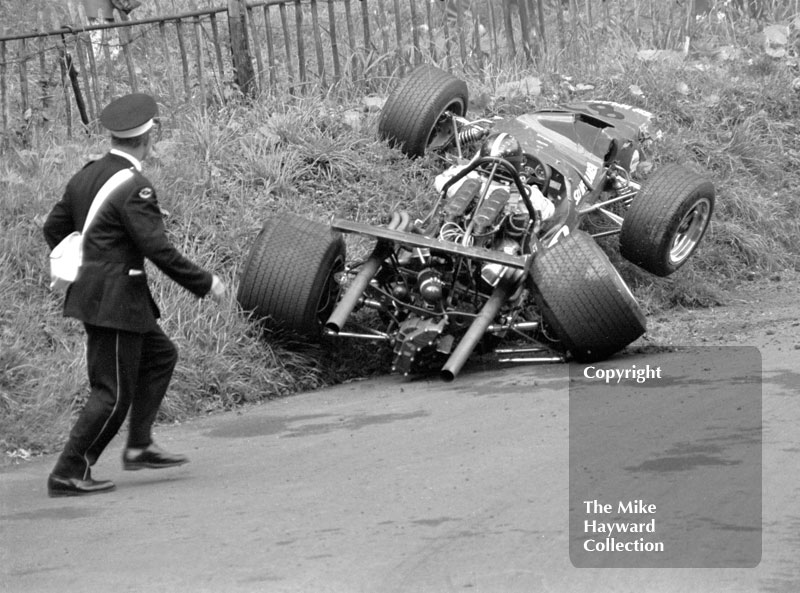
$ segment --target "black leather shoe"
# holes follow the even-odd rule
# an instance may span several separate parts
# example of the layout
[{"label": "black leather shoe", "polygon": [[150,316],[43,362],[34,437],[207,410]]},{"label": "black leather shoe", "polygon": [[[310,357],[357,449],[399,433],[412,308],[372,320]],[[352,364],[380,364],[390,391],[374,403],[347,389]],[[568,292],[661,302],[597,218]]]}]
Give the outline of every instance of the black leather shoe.
[{"label": "black leather shoe", "polygon": [[95,480],[90,478],[86,480],[65,477],[54,474],[51,474],[48,479],[47,487],[49,497],[76,496],[95,494],[113,491],[115,488],[115,484],[107,480]]},{"label": "black leather shoe", "polygon": [[123,470],[138,470],[146,468],[157,469],[181,466],[189,461],[186,456],[177,454],[171,454],[161,449],[153,443],[144,449],[126,449],[123,453]]}]

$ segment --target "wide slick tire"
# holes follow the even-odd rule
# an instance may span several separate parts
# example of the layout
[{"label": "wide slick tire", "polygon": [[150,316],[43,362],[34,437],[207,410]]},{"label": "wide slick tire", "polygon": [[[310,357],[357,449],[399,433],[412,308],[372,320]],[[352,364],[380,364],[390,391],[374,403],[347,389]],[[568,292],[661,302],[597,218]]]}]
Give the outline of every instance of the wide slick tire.
[{"label": "wide slick tire", "polygon": [[335,275],[344,269],[345,247],[343,238],[326,225],[291,214],[285,213],[267,220],[253,243],[241,275],[237,296],[237,300],[243,309],[264,320],[267,326],[288,331],[305,339],[316,341],[321,338],[323,326],[336,304],[339,288]]},{"label": "wide slick tire", "polygon": [[546,326],[577,361],[586,362],[602,360],[621,350],[642,335],[646,329],[646,318],[635,298],[606,255],[590,236],[582,231],[574,231],[535,258],[532,269],[532,277],[540,302]]},{"label": "wide slick tire", "polygon": [[468,105],[468,92],[466,83],[447,72],[429,65],[423,65],[414,70],[398,84],[388,98],[380,114],[378,128],[379,138],[398,148],[409,157],[423,156],[429,147],[447,147],[455,137],[451,119],[445,115],[447,111],[459,116],[465,116]]},{"label": "wide slick tire", "polygon": [[715,190],[712,182],[679,165],[668,165],[658,170],[648,179],[632,202],[624,219],[620,236],[620,252],[623,257],[647,271],[659,276],[668,276],[685,264],[697,248],[706,232],[712,216],[715,202]]}]

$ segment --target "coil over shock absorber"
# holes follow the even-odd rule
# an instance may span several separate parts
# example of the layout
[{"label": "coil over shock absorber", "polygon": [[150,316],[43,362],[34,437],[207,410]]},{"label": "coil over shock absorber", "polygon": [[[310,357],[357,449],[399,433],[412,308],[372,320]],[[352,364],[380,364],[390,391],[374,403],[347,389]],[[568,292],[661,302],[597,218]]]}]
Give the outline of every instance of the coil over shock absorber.
[{"label": "coil over shock absorber", "polygon": [[472,126],[474,127],[469,127],[460,131],[458,135],[458,140],[459,144],[464,145],[480,140],[490,132],[483,128]]}]

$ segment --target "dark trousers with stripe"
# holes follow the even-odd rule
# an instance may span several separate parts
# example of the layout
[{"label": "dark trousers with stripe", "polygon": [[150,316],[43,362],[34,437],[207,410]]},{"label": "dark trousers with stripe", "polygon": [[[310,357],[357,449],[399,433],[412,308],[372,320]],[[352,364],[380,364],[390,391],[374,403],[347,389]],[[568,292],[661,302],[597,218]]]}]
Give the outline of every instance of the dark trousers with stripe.
[{"label": "dark trousers with stripe", "polygon": [[60,476],[89,479],[90,469],[119,430],[130,410],[129,430],[127,446],[144,448],[152,442],[151,429],[169,385],[177,359],[177,348],[160,328],[146,333],[136,333],[85,324],[87,336],[87,364],[91,393],[71,432],[67,443],[52,472]]}]

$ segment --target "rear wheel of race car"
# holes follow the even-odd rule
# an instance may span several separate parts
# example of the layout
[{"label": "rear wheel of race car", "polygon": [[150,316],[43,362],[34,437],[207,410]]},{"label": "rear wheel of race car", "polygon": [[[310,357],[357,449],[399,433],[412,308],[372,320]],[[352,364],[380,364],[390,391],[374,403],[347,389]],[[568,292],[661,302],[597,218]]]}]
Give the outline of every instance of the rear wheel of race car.
[{"label": "rear wheel of race car", "polygon": [[388,98],[380,114],[378,130],[379,138],[397,147],[410,158],[424,155],[428,148],[447,147],[453,140],[455,134],[451,118],[447,116],[447,112],[460,116],[465,116],[468,104],[468,90],[465,82],[438,68],[428,65],[424,65],[417,68],[401,81]]},{"label": "rear wheel of race car", "polygon": [[242,308],[265,320],[268,326],[283,329],[307,339],[318,340],[322,334],[322,329],[337,301],[339,289],[335,276],[344,269],[345,247],[341,235],[334,232],[326,225],[291,214],[285,213],[266,221],[255,240],[242,273],[236,299]]},{"label": "rear wheel of race car", "polygon": [[586,362],[601,360],[619,351],[642,335],[646,328],[646,319],[637,301],[606,255],[588,234],[582,231],[574,231],[537,257],[533,264],[532,275],[543,311],[544,323],[576,360]]},{"label": "rear wheel of race car", "polygon": [[710,181],[679,165],[670,165],[656,171],[644,185],[632,202],[623,222],[620,238],[620,253],[629,261],[658,276],[668,276],[682,266],[696,250],[708,227],[713,211],[715,200],[715,189]]}]

